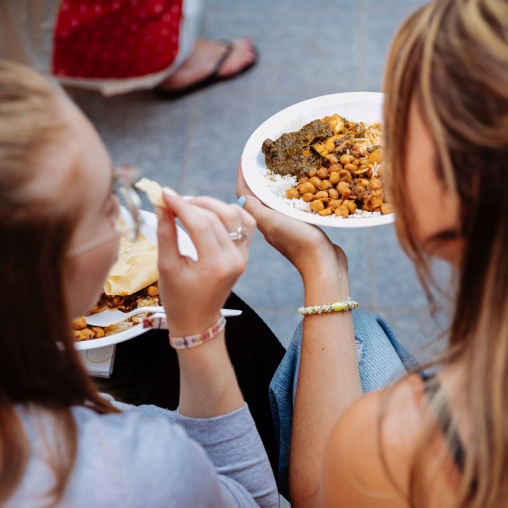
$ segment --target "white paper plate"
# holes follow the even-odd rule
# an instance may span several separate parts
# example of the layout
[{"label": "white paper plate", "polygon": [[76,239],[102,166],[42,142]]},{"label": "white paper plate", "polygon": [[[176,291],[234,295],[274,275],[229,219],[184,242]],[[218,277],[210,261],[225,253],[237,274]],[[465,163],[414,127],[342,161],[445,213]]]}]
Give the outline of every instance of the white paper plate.
[{"label": "white paper plate", "polygon": [[[76,350],[88,350],[100,348],[123,342],[146,332],[150,329],[142,328],[142,324],[138,324],[122,332],[104,338],[75,342]],[[141,210],[141,213],[144,223],[141,228],[142,233],[153,243],[157,245],[157,218],[155,214]],[[190,238],[184,230],[177,226],[178,238],[178,245],[181,254],[197,260],[197,252]]]},{"label": "white paper plate", "polygon": [[338,114],[351,121],[369,123],[382,121],[382,114],[383,94],[370,92],[354,92],[328,95],[304,101],[287,108],[274,115],[259,126],[249,139],[244,149],[242,157],[242,167],[245,180],[252,192],[267,206],[304,222],[326,227],[353,228],[378,226],[394,222],[395,218],[394,214],[385,215],[368,218],[354,218],[342,219],[329,216],[325,217],[297,210],[291,207],[270,191],[262,172],[266,167],[264,156],[261,150],[263,142],[268,138],[274,140],[284,133],[298,130],[309,122],[334,114]]}]

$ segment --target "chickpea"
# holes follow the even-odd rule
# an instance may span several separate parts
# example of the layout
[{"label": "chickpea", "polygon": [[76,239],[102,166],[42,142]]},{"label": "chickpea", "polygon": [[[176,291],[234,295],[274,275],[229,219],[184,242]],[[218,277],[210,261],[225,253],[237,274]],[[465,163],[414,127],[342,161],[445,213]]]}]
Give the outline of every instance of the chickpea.
[{"label": "chickpea", "polygon": [[391,204],[387,203],[383,203],[381,206],[381,213],[384,215],[388,214],[393,213],[393,208]]},{"label": "chickpea", "polygon": [[86,329],[87,325],[86,322],[85,317],[80,317],[72,321],[72,325],[75,331],[76,330],[81,330]]},{"label": "chickpea", "polygon": [[338,199],[339,194],[337,190],[332,188],[331,187],[328,191],[328,194],[331,199]]},{"label": "chickpea", "polygon": [[334,172],[330,173],[329,181],[333,184],[335,185],[335,184],[339,183],[340,179],[339,173],[337,172]]},{"label": "chickpea", "polygon": [[381,189],[382,187],[382,183],[380,179],[376,178],[372,178],[370,181],[370,188],[373,190]]},{"label": "chickpea", "polygon": [[363,187],[368,187],[369,185],[369,181],[366,179],[357,179],[356,184],[357,185]]},{"label": "chickpea", "polygon": [[328,180],[323,180],[321,184],[320,189],[323,191],[325,191],[333,187],[333,184]]},{"label": "chickpea", "polygon": [[309,205],[312,211],[317,212],[323,211],[325,207],[323,202],[320,200],[314,200]]},{"label": "chickpea", "polygon": [[298,179],[298,184],[302,184],[307,182],[308,180],[309,182],[309,177],[305,176],[303,176]]},{"label": "chickpea", "polygon": [[330,155],[327,157],[331,164],[335,164],[339,162],[339,159],[334,155]]},{"label": "chickpea", "polygon": [[94,337],[97,338],[101,338],[105,336],[105,333],[103,328],[99,327],[92,327],[92,329],[94,333]]},{"label": "chickpea", "polygon": [[352,162],[350,162],[358,167],[361,165],[361,161],[357,158],[354,158]]},{"label": "chickpea", "polygon": [[330,173],[335,172],[337,172],[343,169],[343,165],[339,163],[336,163],[329,166],[328,170]]},{"label": "chickpea", "polygon": [[335,215],[340,217],[341,215],[343,218],[347,218],[349,214],[349,211],[347,207],[344,204],[335,209]]},{"label": "chickpea", "polygon": [[88,329],[88,328],[84,328],[86,329],[75,331],[75,340],[77,341],[88,340],[94,337],[94,332]]},{"label": "chickpea", "polygon": [[317,188],[319,188],[321,184],[322,180],[316,176],[315,176],[311,178],[310,177],[309,183],[310,183]]},{"label": "chickpea", "polygon": [[356,203],[352,200],[346,200],[342,203],[348,208],[349,213],[353,214],[356,212],[357,208],[357,207]]},{"label": "chickpea", "polygon": [[352,194],[352,192],[350,188],[348,187],[342,191],[341,198],[344,200],[348,199]]},{"label": "chickpea", "polygon": [[382,159],[382,154],[380,149],[378,148],[369,154],[369,162],[372,163],[380,163]]},{"label": "chickpea", "polygon": [[[153,285],[150,285],[147,290],[147,294],[151,297],[155,297],[159,295],[159,291],[157,286]],[[291,189],[289,190],[293,190],[297,193],[297,197],[299,197],[299,193],[295,190],[297,189]]]},{"label": "chickpea", "polygon": [[307,173],[308,177],[311,178],[315,176],[316,176],[317,172],[318,171],[314,168],[310,169]]},{"label": "chickpea", "polygon": [[383,202],[383,191],[381,190],[374,190],[376,191],[372,191],[372,195],[371,204],[373,208],[378,208],[382,206]]},{"label": "chickpea", "polygon": [[343,181],[342,181],[337,185],[337,189],[338,193],[342,193],[345,189],[349,189],[349,185],[347,182]]},{"label": "chickpea", "polygon": [[329,198],[328,192],[324,191],[319,191],[315,194],[314,198],[316,199],[323,200],[328,200]]},{"label": "chickpea", "polygon": [[333,199],[329,201],[329,207],[333,209],[337,208],[343,204],[343,200]]},{"label": "chickpea", "polygon": [[310,202],[314,200],[315,199],[315,195],[311,193],[306,193],[302,195],[302,198],[304,202]]},{"label": "chickpea", "polygon": [[340,163],[343,165],[349,164],[354,158],[350,155],[346,154],[343,154],[340,158]]},{"label": "chickpea", "polygon": [[325,208],[325,209],[317,213],[320,215],[323,216],[328,216],[332,214],[333,210],[332,208]]},{"label": "chickpea", "polygon": [[[286,190],[286,198],[289,199],[296,199],[300,198],[300,192],[295,188],[291,188]],[[157,293],[154,295],[149,295],[152,296],[157,296],[158,292],[157,290]]]},{"label": "chickpea", "polygon": [[358,166],[357,166],[353,164],[349,163],[344,166],[344,169],[349,171],[350,172],[354,173],[358,170]]},{"label": "chickpea", "polygon": [[346,169],[344,169],[339,172],[339,176],[341,181],[349,182],[352,181],[352,176],[350,172]]},{"label": "chickpea", "polygon": [[303,195],[309,193],[314,194],[316,193],[316,189],[314,185],[310,182],[306,182],[300,186],[299,192]]},{"label": "chickpea", "polygon": [[95,335],[93,331],[87,328],[83,330],[82,329],[81,333],[83,336],[84,337],[83,340],[89,340],[95,337],[93,336]]},{"label": "chickpea", "polygon": [[321,167],[317,172],[317,177],[323,180],[328,178],[329,177],[329,173],[328,169]]}]

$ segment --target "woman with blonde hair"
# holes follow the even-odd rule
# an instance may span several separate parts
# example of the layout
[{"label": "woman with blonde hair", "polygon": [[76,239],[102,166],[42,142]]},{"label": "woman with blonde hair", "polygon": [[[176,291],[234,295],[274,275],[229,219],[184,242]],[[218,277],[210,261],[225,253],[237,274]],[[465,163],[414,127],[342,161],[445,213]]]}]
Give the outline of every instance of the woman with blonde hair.
[{"label": "woman with blonde hair", "polygon": [[[271,386],[278,401],[295,390],[289,474],[292,507],[438,507],[498,508],[508,504],[508,201],[508,3],[504,0],[437,0],[420,8],[401,26],[393,42],[386,71],[384,117],[384,157],[389,169],[388,185],[397,216],[396,229],[403,248],[415,264],[426,287],[430,284],[430,264],[433,256],[449,262],[454,272],[454,307],[447,350],[434,364],[440,366],[432,376],[419,371],[386,388],[363,397],[354,350],[352,313],[343,312],[305,317],[297,388],[294,352],[284,360]],[[253,214],[266,238],[295,264],[302,276],[306,290],[306,305],[322,305],[344,299],[350,294],[345,256],[318,229],[292,221],[261,206],[240,181],[239,193],[247,196],[245,207]],[[291,229],[298,229],[301,238],[290,247],[286,241]]]},{"label": "woman with blonde hair", "polygon": [[[191,506],[196,507],[278,506],[278,495],[268,459],[240,390],[225,346],[224,321],[220,311],[234,284],[246,266],[254,220],[241,208],[206,197],[195,202],[165,195],[158,228],[159,264],[159,288],[171,331],[170,342],[177,351],[180,368],[180,406],[176,413],[152,406],[133,407],[100,395],[88,376],[75,349],[71,319],[82,315],[96,303],[107,275],[117,256],[121,233],[134,238],[140,229],[133,209],[128,231],[120,226],[118,200],[114,192],[115,182],[122,184],[125,192],[132,192],[127,181],[117,174],[96,131],[62,91],[32,69],[0,60],[0,268],[2,327],[0,338],[0,506],[133,507]],[[175,216],[186,226],[200,256],[196,262],[180,255],[177,244]],[[245,232],[240,239],[229,236],[240,229]]]}]

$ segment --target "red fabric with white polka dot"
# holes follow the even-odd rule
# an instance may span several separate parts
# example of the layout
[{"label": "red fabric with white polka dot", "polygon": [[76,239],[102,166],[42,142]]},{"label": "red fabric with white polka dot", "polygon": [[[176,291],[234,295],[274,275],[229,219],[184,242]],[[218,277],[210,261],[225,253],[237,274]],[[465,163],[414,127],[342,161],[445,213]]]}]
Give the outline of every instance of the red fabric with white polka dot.
[{"label": "red fabric with white polka dot", "polygon": [[158,72],[170,66],[178,52],[179,35],[182,16],[182,0],[63,0],[60,8],[54,33],[54,45],[52,65],[53,74],[65,77],[112,79],[136,77]]}]

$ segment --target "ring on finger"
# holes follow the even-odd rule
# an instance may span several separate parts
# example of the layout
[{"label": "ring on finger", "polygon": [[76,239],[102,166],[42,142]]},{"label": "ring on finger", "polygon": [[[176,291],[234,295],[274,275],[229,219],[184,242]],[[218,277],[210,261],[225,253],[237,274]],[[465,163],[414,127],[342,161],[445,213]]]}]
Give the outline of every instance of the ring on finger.
[{"label": "ring on finger", "polygon": [[243,226],[240,226],[236,231],[232,232],[229,233],[229,237],[230,237],[232,241],[237,241],[242,242],[248,239],[248,233],[247,229]]}]

